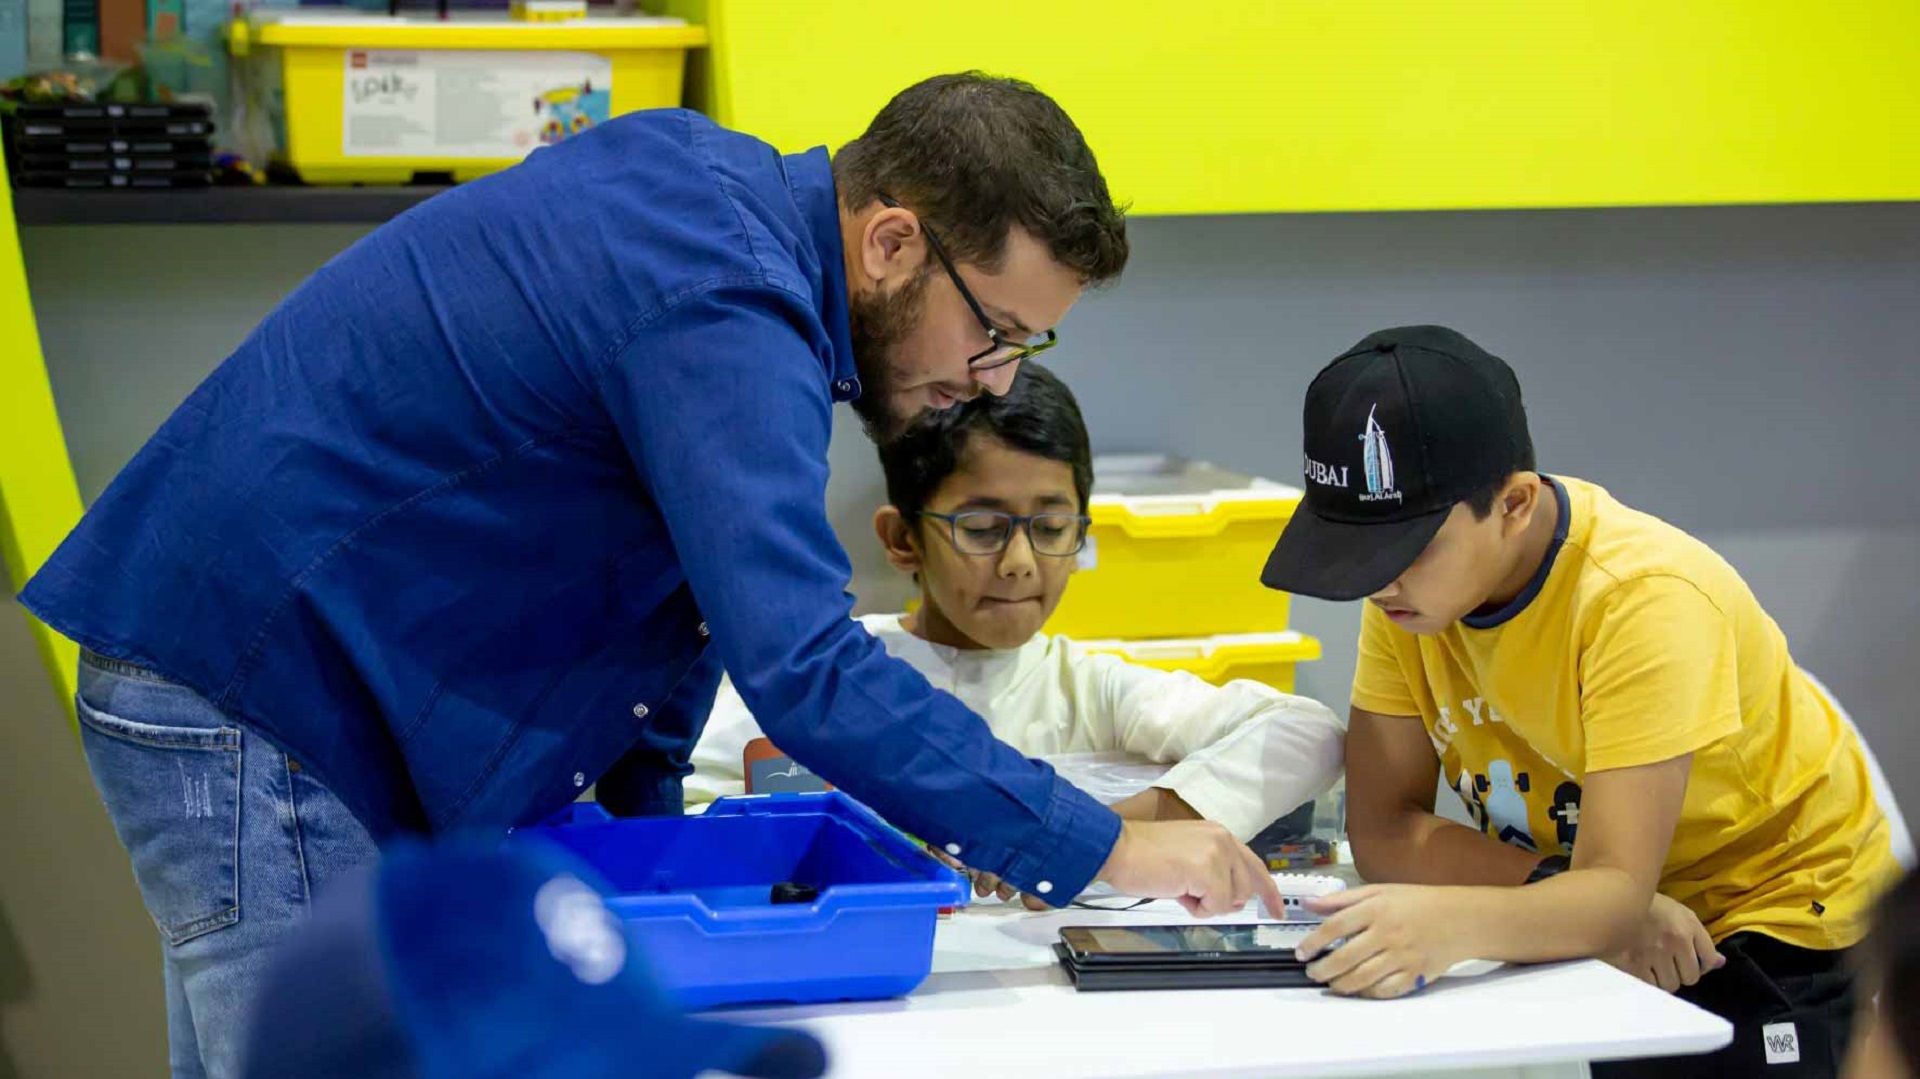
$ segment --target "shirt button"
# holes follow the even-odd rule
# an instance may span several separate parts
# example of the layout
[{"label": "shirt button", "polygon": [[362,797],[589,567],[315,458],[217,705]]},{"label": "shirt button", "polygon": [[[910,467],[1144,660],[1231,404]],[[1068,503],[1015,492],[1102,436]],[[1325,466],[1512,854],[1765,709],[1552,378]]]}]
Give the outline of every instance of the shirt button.
[{"label": "shirt button", "polygon": [[698,627],[698,634],[702,637],[708,637],[710,633],[708,625],[706,622],[701,622]]},{"label": "shirt button", "polygon": [[956,857],[960,856],[962,852],[961,846],[956,843],[950,843],[945,846],[946,852],[950,855]]},{"label": "shirt button", "polygon": [[646,704],[642,703],[636,703],[632,709],[632,713],[636,719],[646,719],[650,713],[650,710]]},{"label": "shirt button", "polygon": [[1049,894],[1053,889],[1053,884],[1049,881],[1041,880],[1035,886],[1035,890],[1037,894],[1044,895]]},{"label": "shirt button", "polygon": [[585,786],[586,778],[583,772],[576,772],[573,777],[573,783],[576,788],[580,788]]}]

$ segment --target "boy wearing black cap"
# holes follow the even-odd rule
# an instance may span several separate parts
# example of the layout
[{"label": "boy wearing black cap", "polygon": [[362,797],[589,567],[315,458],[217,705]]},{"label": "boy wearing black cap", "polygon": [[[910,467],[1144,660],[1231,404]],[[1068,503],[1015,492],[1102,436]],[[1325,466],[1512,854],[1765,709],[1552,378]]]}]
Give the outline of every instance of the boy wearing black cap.
[{"label": "boy wearing black cap", "polygon": [[[1592,483],[1537,473],[1519,386],[1510,368],[1459,334],[1440,327],[1406,327],[1372,334],[1323,370],[1309,389],[1305,408],[1306,500],[1277,545],[1262,580],[1277,589],[1334,600],[1366,599],[1346,754],[1351,838],[1360,874],[1377,883],[1320,903],[1327,922],[1303,943],[1303,955],[1345,938],[1309,972],[1343,994],[1401,996],[1467,957],[1529,962],[1596,955],[1726,1017],[1737,1026],[1733,1044],[1710,1057],[1632,1063],[1631,1074],[1833,1075],[1846,1044],[1851,988],[1844,952],[1864,935],[1869,905],[1895,874],[1887,821],[1875,803],[1859,740],[1837,706],[1793,662],[1782,633],[1729,564],[1682,531],[1622,505]],[[1468,804],[1478,829],[1447,822],[1432,811],[1441,772]]]}]

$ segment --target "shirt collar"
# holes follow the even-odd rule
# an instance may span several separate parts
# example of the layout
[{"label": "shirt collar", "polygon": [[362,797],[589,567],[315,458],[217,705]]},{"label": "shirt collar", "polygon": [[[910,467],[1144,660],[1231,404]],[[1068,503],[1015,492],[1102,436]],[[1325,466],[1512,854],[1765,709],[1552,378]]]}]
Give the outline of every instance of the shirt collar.
[{"label": "shirt collar", "polygon": [[1548,488],[1557,501],[1559,514],[1551,542],[1540,565],[1526,586],[1515,598],[1498,610],[1482,615],[1469,615],[1460,619],[1468,628],[1484,630],[1497,627],[1517,617],[1541,591],[1549,576],[1568,535],[1571,512],[1570,500],[1561,484],[1550,476],[1542,474]]},{"label": "shirt collar", "polygon": [[821,316],[832,346],[832,398],[839,403],[859,397],[861,389],[851,343],[848,295],[838,202],[828,153],[823,146],[784,158],[788,185],[814,242],[821,267]]}]

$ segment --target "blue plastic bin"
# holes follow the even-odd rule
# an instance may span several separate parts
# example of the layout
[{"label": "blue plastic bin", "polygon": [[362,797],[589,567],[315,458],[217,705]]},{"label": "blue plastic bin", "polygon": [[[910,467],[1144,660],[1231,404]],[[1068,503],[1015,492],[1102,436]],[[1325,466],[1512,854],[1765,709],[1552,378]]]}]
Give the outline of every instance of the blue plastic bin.
[{"label": "blue plastic bin", "polygon": [[[687,1009],[728,1004],[882,999],[909,993],[930,971],[934,929],[940,908],[965,905],[970,891],[962,878],[860,804],[838,791],[723,798],[696,816],[617,819],[593,803],[580,803],[538,826],[518,830],[514,837],[555,842],[593,866],[613,892],[608,904],[641,942],[659,979]],[[772,904],[771,887],[785,881],[817,887],[819,896],[810,903]]]}]

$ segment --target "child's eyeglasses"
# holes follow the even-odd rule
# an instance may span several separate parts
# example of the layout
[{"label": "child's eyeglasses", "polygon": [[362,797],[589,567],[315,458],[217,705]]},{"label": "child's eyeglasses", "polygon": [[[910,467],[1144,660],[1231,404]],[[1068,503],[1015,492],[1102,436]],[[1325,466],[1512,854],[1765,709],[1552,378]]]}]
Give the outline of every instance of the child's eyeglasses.
[{"label": "child's eyeglasses", "polygon": [[1060,514],[1015,515],[994,511],[970,511],[954,514],[945,514],[923,511],[918,516],[945,522],[953,546],[961,553],[972,555],[994,555],[1003,552],[1010,543],[1016,527],[1024,529],[1033,551],[1037,554],[1055,557],[1067,557],[1079,554],[1085,547],[1090,518],[1078,515]]}]

